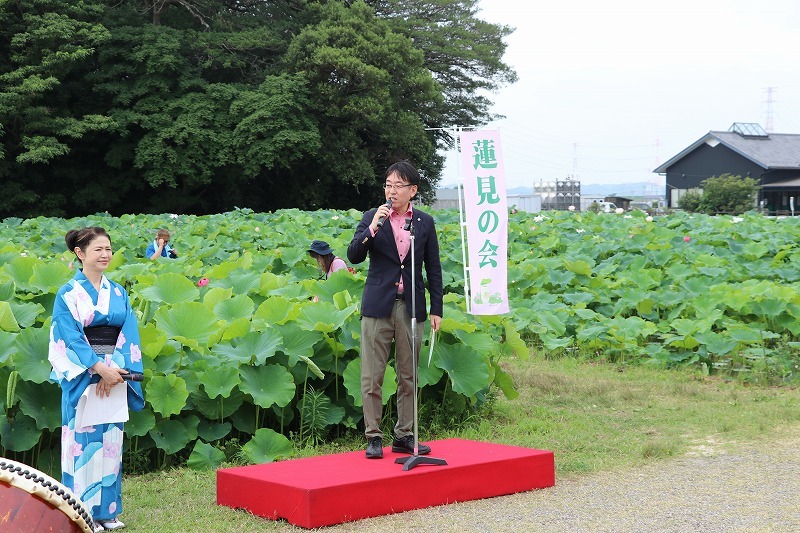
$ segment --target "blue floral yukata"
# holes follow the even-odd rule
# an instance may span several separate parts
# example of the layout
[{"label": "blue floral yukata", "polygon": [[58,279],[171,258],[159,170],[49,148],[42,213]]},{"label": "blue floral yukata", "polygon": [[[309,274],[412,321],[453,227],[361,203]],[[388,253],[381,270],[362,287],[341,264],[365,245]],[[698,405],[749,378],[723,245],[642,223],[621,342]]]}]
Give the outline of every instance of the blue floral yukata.
[{"label": "blue floral yukata", "polygon": [[[59,289],[55,299],[51,326],[48,358],[53,368],[51,379],[58,382],[62,390],[62,418],[61,451],[62,483],[80,497],[95,520],[111,520],[122,512],[121,489],[121,477],[123,434],[123,423],[110,423],[84,427],[75,427],[76,411],[79,399],[90,383],[97,383],[101,377],[89,368],[101,360],[111,367],[126,368],[135,372],[143,372],[142,356],[137,321],[126,291],[122,286],[103,277],[98,292],[82,272],[78,270],[72,280]],[[89,326],[115,326],[121,328],[113,354],[105,355],[94,353],[83,329]],[[140,382],[127,381],[117,385],[127,387],[128,410],[139,411],[145,406]]]}]

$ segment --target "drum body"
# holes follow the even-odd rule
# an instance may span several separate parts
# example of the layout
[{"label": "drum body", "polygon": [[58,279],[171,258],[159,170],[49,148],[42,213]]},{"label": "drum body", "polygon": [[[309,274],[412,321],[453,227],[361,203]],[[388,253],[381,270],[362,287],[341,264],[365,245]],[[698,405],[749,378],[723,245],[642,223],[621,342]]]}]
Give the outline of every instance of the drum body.
[{"label": "drum body", "polygon": [[92,533],[93,523],[90,512],[86,508],[82,501],[61,483],[30,466],[0,457],[0,531],[7,532],[81,532]]}]

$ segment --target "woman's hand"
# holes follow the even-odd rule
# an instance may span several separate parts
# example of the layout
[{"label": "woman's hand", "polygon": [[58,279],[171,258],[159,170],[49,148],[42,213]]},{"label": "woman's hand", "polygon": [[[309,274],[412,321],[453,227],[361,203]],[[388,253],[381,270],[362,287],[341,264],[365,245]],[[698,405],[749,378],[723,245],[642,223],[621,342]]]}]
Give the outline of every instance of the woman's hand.
[{"label": "woman's hand", "polygon": [[98,383],[96,389],[96,395],[102,398],[110,396],[111,389],[116,385],[124,382],[121,374],[128,374],[127,370],[119,368],[113,368],[102,362],[99,362],[92,366],[92,368],[95,372],[100,375],[101,379]]}]

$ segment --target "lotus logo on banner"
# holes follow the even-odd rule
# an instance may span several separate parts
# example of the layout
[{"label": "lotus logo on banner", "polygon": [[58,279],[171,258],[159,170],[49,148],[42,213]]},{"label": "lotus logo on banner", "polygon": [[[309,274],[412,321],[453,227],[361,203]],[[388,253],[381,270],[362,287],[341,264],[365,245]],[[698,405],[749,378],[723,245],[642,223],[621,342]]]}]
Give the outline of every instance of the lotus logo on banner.
[{"label": "lotus logo on banner", "polygon": [[495,315],[509,312],[507,281],[508,219],[505,176],[499,132],[495,131],[466,131],[461,133],[461,152],[467,239],[469,284],[470,288],[468,312],[478,315]]}]

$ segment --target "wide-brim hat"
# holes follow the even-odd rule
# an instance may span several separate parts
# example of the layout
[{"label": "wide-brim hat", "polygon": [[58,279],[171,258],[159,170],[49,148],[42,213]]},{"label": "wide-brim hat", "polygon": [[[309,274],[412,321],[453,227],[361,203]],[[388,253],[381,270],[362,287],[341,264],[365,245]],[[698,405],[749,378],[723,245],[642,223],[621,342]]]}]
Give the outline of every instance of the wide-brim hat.
[{"label": "wide-brim hat", "polygon": [[319,240],[314,240],[311,244],[308,250],[311,254],[311,252],[324,256],[333,253],[333,250],[327,242]]}]

